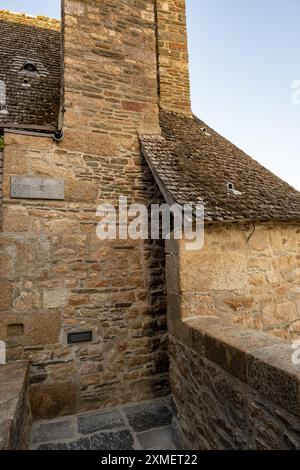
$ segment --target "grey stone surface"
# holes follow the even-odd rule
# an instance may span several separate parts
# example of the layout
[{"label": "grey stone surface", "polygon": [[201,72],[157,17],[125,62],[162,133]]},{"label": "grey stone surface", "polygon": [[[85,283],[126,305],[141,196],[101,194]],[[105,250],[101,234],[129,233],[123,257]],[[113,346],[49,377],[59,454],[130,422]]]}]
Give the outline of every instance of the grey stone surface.
[{"label": "grey stone surface", "polygon": [[43,442],[47,442],[51,441],[67,439],[72,437],[74,433],[71,420],[65,420],[67,421],[51,422],[41,423],[33,426],[32,435],[32,443]]},{"label": "grey stone surface", "polygon": [[158,428],[136,434],[143,450],[160,450],[158,449],[172,450],[176,449],[173,439],[172,434],[172,429],[171,425],[166,427]]},{"label": "grey stone surface", "polygon": [[43,444],[38,447],[37,450],[67,450],[69,449],[67,444],[59,443],[51,443],[47,444]]},{"label": "grey stone surface", "polygon": [[176,448],[173,440],[170,424],[173,415],[171,397],[166,397],[162,399],[156,399],[151,401],[117,407],[112,410],[91,412],[75,416],[70,416],[59,420],[41,421],[34,423],[31,439],[31,449],[44,450],[139,450],[143,449],[152,450],[172,450]]},{"label": "grey stone surface", "polygon": [[127,416],[130,426],[137,432],[148,430],[155,427],[160,427],[170,425],[172,420],[172,413],[169,407],[164,403],[160,401],[155,401],[151,402],[148,402],[126,407],[124,410]]},{"label": "grey stone surface", "polygon": [[124,421],[121,415],[118,411],[114,411],[110,412],[102,412],[91,414],[82,415],[77,418],[78,426],[78,432],[82,434],[90,434],[102,430],[106,430],[120,427],[124,427]]},{"label": "grey stone surface", "polygon": [[59,443],[43,444],[38,447],[37,450],[134,450],[134,438],[128,430],[124,430],[122,431],[97,433],[89,437],[82,438],[66,443]]}]

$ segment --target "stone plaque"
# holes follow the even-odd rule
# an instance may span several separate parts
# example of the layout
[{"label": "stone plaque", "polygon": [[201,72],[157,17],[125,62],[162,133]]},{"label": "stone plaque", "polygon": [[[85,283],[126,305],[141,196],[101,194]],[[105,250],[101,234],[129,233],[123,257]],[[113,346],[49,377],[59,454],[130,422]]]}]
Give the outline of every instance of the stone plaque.
[{"label": "stone plaque", "polygon": [[62,179],[43,178],[29,177],[11,177],[10,194],[11,198],[28,199],[62,200],[64,200],[64,180]]}]

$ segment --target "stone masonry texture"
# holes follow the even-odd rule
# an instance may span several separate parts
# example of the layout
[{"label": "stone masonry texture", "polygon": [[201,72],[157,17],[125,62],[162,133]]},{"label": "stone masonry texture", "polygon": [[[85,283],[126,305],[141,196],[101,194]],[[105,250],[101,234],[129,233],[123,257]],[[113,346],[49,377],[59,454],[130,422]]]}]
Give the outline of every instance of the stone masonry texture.
[{"label": "stone masonry texture", "polygon": [[[2,224],[2,197],[3,197],[2,193],[3,175],[3,153],[0,149],[0,230],[1,232]],[[1,138],[1,133],[0,136]]]},{"label": "stone masonry texture", "polygon": [[173,415],[173,409],[170,396],[149,401],[128,404],[103,411],[96,411],[49,420],[36,421],[33,426],[30,449],[35,450],[151,450],[175,450],[175,445],[172,438],[172,430],[171,423]]},{"label": "stone masonry texture", "polygon": [[[184,448],[299,448],[299,418],[293,414],[299,404],[299,386],[292,372],[282,370],[287,363],[273,365],[271,359],[280,361],[274,351],[287,355],[287,345],[277,345],[278,336],[290,340],[298,337],[300,329],[299,268],[299,225],[291,223],[243,223],[207,226],[204,250],[183,253],[182,246],[158,241],[101,241],[96,237],[97,208],[101,203],[117,206],[120,195],[128,196],[128,202],[149,204],[162,202],[162,197],[141,151],[139,135],[160,136],[159,108],[184,115],[185,126],[191,115],[189,89],[185,4],[184,0],[101,0],[64,0],[63,5],[63,47],[64,139],[57,144],[50,138],[6,133],[3,167],[3,226],[0,235],[0,339],[7,342],[8,361],[26,360],[30,362],[30,404],[34,419],[46,419],[81,413],[75,435],[69,419],[61,421],[56,430],[68,443],[51,438],[53,426],[40,427],[36,445],[91,448],[134,447],[136,435],[140,435],[139,447],[157,447],[150,427],[170,427],[170,409],[136,405],[122,411],[121,418],[127,421],[123,429],[119,414],[101,416],[107,429],[99,429],[98,415],[87,419],[84,412],[166,396],[170,393],[169,356],[171,360],[171,384],[177,412],[177,424]],[[182,320],[209,316],[267,333],[262,339],[268,343],[263,356],[253,356],[249,365],[243,347],[223,349],[229,340],[240,341],[227,327],[219,332],[218,348],[214,348],[216,341],[206,337],[206,354],[190,345]],[[12,176],[64,178],[66,198],[62,201],[10,199],[10,180]],[[68,345],[68,332],[92,331],[92,342]],[[171,344],[168,350],[166,290],[168,302]],[[172,331],[178,329],[183,337],[174,339]],[[275,395],[280,388],[280,398],[289,402],[279,403]],[[246,330],[244,342],[254,341]],[[289,379],[281,388],[281,377]],[[270,394],[264,395],[263,385]]]},{"label": "stone masonry texture", "polygon": [[159,89],[159,100],[161,108],[189,116],[192,115],[191,109],[188,52],[186,22],[186,17],[185,0],[156,0],[156,7],[157,31],[157,38]]},{"label": "stone masonry texture", "polygon": [[181,449],[214,450],[300,450],[300,418],[267,398],[255,389],[243,383],[211,361],[206,359],[200,352],[194,350],[190,345],[171,336],[170,341],[171,373],[171,384],[177,412],[177,418],[173,424],[177,444]]},{"label": "stone masonry texture", "polygon": [[0,450],[25,450],[28,448],[32,421],[29,403],[28,388],[29,375],[28,364],[26,361],[23,362],[10,363],[5,365],[0,365]]},{"label": "stone masonry texture", "polygon": [[[131,1],[103,0],[100,8],[98,0],[73,1],[65,0],[64,5],[64,39],[65,139],[58,145],[48,138],[7,134],[4,161],[3,203],[4,209],[3,231],[0,237],[0,255],[2,268],[0,278],[0,305],[1,317],[0,338],[7,342],[9,360],[26,359],[31,360],[31,406],[34,417],[45,418],[169,394],[165,285],[164,244],[158,241],[100,241],[96,236],[96,207],[103,203],[117,204],[120,195],[126,195],[129,202],[159,202],[161,197],[146,163],[141,155],[138,132],[159,133],[158,112],[155,19],[154,1],[135,2]],[[65,178],[65,201],[12,200],[9,196],[10,177],[14,175],[44,176]],[[93,330],[92,343],[71,346],[67,344],[67,332]]]},{"label": "stone masonry texture", "polygon": [[234,323],[250,328],[263,331],[282,338],[292,340],[300,338],[300,266],[299,262],[300,248],[300,225],[270,224],[248,224],[206,227],[204,247],[200,252],[185,252],[183,243],[168,242],[167,253],[167,284],[169,308],[170,314],[183,318],[207,315],[215,315]]}]

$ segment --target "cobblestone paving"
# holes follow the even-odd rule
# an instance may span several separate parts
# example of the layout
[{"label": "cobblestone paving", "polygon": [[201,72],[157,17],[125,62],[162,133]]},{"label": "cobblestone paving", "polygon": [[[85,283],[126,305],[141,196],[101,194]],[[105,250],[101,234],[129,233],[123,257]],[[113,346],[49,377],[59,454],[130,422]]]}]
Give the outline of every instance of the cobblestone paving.
[{"label": "cobblestone paving", "polygon": [[31,436],[31,450],[37,450],[154,450],[176,450],[171,431],[172,409],[171,399],[167,397],[149,401],[121,406],[108,410],[91,412],[47,421],[38,421],[34,423]]}]

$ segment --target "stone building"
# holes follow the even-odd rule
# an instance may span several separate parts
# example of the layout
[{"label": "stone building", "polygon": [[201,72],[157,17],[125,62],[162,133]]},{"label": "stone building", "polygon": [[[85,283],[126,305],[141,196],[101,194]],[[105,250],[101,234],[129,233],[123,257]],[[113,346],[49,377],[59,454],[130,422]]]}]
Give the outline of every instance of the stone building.
[{"label": "stone building", "polygon": [[[62,5],[62,28],[58,21],[0,11],[0,79],[6,88],[5,101],[0,102],[0,126],[4,131],[2,203],[2,230],[0,236],[0,340],[6,342],[9,362],[24,361],[30,362],[29,393],[33,418],[46,418],[172,394],[177,408],[173,428],[179,445],[186,448],[300,448],[300,367],[293,364],[290,341],[300,337],[300,194],[234,146],[193,115],[190,102],[185,0],[101,0],[65,0]],[[100,241],[96,235],[98,204],[118,204],[120,195],[128,196],[128,201],[149,205],[165,200],[179,203],[204,201],[205,211],[205,246],[200,252],[186,252],[182,242],[155,240],[128,240]]]}]

